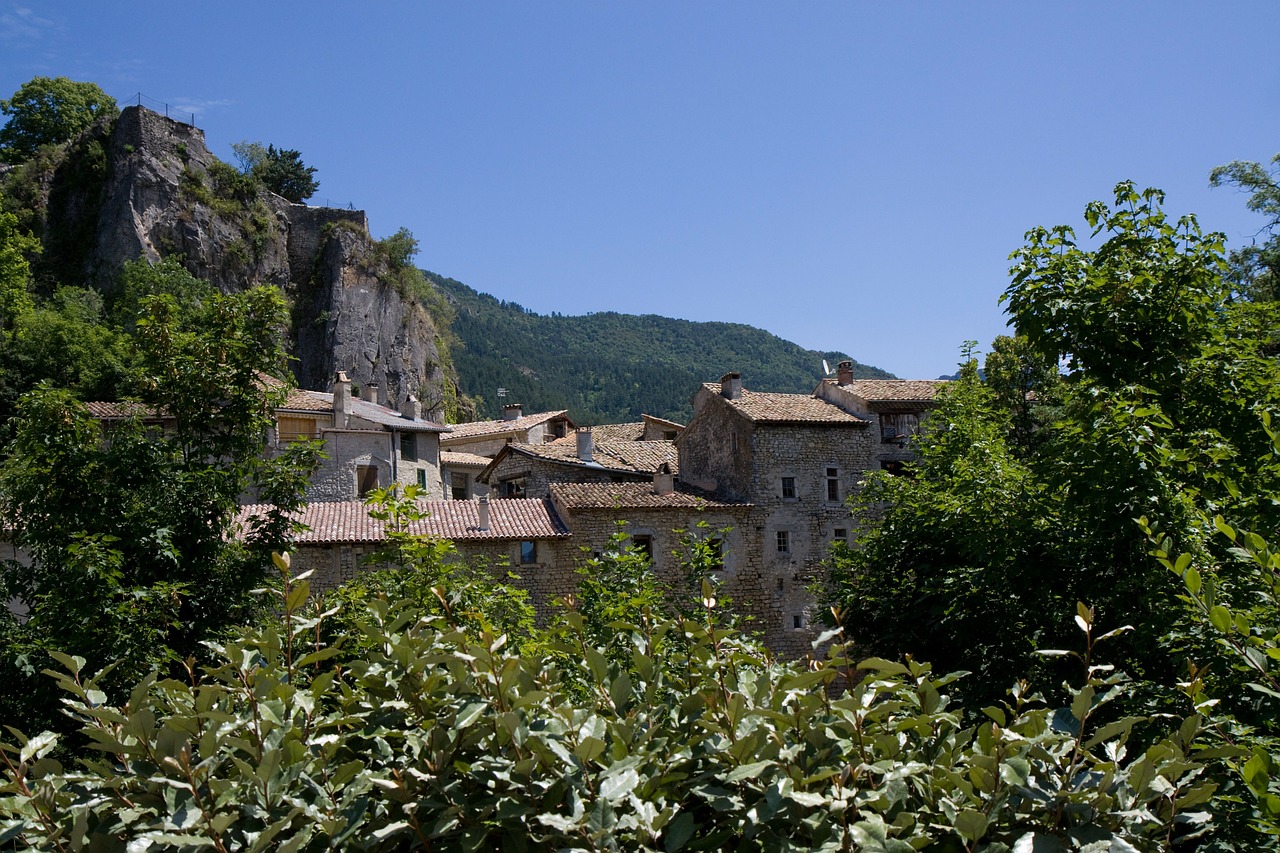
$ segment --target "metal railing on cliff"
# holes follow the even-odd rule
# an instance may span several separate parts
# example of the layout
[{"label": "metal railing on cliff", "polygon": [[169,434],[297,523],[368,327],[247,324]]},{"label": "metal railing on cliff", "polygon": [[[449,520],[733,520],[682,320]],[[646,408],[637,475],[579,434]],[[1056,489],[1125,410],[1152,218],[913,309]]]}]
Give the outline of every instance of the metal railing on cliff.
[{"label": "metal railing on cliff", "polygon": [[144,106],[158,113],[162,113],[167,117],[184,124],[196,127],[196,120],[194,111],[178,110],[176,106],[151,98],[140,93],[135,94],[118,102],[124,105],[131,105]]}]

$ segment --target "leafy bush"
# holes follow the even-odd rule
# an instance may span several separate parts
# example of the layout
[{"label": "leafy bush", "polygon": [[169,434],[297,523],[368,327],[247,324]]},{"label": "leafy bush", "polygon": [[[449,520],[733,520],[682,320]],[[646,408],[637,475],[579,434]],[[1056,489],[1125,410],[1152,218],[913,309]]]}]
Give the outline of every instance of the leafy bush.
[{"label": "leafy bush", "polygon": [[[1161,849],[1206,830],[1209,816],[1194,809],[1214,791],[1191,753],[1201,725],[1196,716],[1132,759],[1125,754],[1136,719],[1096,725],[1097,711],[1124,690],[1124,678],[1093,662],[1092,613],[1081,608],[1086,679],[1061,709],[1019,692],[982,725],[966,728],[946,697],[960,673],[936,677],[927,664],[867,660],[859,683],[842,646],[812,668],[768,662],[759,647],[722,623],[718,606],[706,602],[701,619],[650,617],[610,625],[629,647],[629,665],[620,664],[589,640],[593,629],[586,614],[570,609],[539,638],[545,652],[513,650],[507,637],[462,624],[453,615],[463,590],[437,588],[445,612],[427,613],[374,598],[332,644],[321,639],[332,613],[309,606],[306,578],[289,578],[283,557],[278,623],[244,631],[216,649],[217,661],[181,680],[143,679],[124,705],[110,705],[81,659],[61,656],[57,679],[98,756],[69,771],[53,758],[57,739],[48,733],[5,746],[0,801],[0,842],[40,850],[79,848],[283,849],[736,850],[970,850]],[[565,690],[578,680],[592,685],[584,694]]]}]

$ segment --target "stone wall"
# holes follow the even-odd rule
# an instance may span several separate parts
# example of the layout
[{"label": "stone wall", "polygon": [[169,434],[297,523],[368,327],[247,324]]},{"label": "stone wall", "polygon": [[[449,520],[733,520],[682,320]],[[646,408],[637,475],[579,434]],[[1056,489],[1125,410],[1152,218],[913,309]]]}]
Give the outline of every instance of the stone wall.
[{"label": "stone wall", "polygon": [[303,204],[290,204],[283,210],[289,224],[288,243],[287,248],[292,281],[295,286],[306,286],[312,274],[315,261],[321,250],[329,228],[340,223],[348,223],[364,235],[368,235],[368,220],[365,211],[323,207],[314,207]]},{"label": "stone wall", "polygon": [[378,467],[378,481],[380,488],[391,484],[392,478],[390,455],[391,449],[391,432],[382,432],[323,429],[322,434],[327,456],[311,479],[306,495],[308,502],[354,500],[358,497],[357,467],[372,465]]},{"label": "stone wall", "polygon": [[[808,587],[823,575],[823,562],[837,538],[847,541],[854,522],[844,500],[858,488],[866,470],[880,467],[875,460],[880,434],[862,426],[846,425],[826,426],[758,425],[754,432],[753,454],[756,464],[752,473],[751,495],[764,520],[758,537],[768,580],[773,586],[780,611],[776,614],[795,635],[809,642],[822,630],[822,616]],[[828,500],[827,469],[835,469],[836,500]],[[789,478],[794,485],[794,497],[783,497],[783,478]]]},{"label": "stone wall", "polygon": [[714,399],[713,393],[704,388],[699,390],[694,399],[694,416],[676,441],[679,458],[681,481],[736,500],[751,500],[751,472],[753,464],[752,436],[755,426],[727,403]]},{"label": "stone wall", "polygon": [[[520,540],[455,540],[458,559],[488,567],[496,578],[528,591],[540,622],[545,623],[555,612],[555,601],[572,593],[577,589],[578,578],[575,569],[582,559],[581,554],[568,540],[537,539],[536,544],[537,562],[525,565],[520,564]],[[295,575],[309,570],[314,572],[310,580],[313,590],[320,592],[331,590],[373,568],[368,561],[378,547],[372,543],[336,543],[320,545],[300,545],[293,551],[292,570]]]}]

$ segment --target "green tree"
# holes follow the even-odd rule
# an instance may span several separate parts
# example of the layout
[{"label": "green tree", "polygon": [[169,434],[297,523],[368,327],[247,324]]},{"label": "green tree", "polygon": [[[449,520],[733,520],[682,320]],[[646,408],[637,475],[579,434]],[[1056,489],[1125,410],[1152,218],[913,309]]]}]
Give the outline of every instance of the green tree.
[{"label": "green tree", "polygon": [[27,255],[40,251],[40,245],[37,239],[19,229],[17,215],[3,211],[3,197],[0,197],[0,334],[11,327],[18,317],[33,307],[32,297],[29,290],[30,270]]},{"label": "green tree", "polygon": [[1210,186],[1234,186],[1251,194],[1247,207],[1265,216],[1267,220],[1258,235],[1265,235],[1261,241],[1231,252],[1232,282],[1247,298],[1262,301],[1274,301],[1280,297],[1280,153],[1272,157],[1270,169],[1259,162],[1237,161],[1214,168],[1210,174]]},{"label": "green tree", "polygon": [[232,145],[233,151],[244,172],[260,180],[268,189],[294,203],[302,202],[314,195],[320,185],[314,178],[317,169],[304,165],[299,150],[278,149],[273,145],[263,146],[258,142],[243,141]]},{"label": "green tree", "polygon": [[[1202,233],[1191,216],[1173,222],[1163,213],[1159,191],[1136,192],[1127,182],[1117,186],[1115,207],[1093,202],[1085,211],[1098,247],[1081,247],[1069,226],[1028,231],[1026,246],[1013,254],[1012,282],[1005,296],[1019,338],[1004,344],[989,386],[979,383],[971,365],[945,397],[914,446],[922,457],[908,480],[874,476],[859,505],[871,520],[859,548],[834,558],[846,626],[884,655],[911,653],[949,667],[975,668],[994,679],[979,688],[988,698],[1018,672],[1036,674],[1029,657],[1035,645],[1056,644],[1070,631],[1070,602],[1083,600],[1112,623],[1144,626],[1115,642],[1117,662],[1142,682],[1150,700],[1169,703],[1186,656],[1208,664],[1219,657],[1210,640],[1180,611],[1177,585],[1149,557],[1150,546],[1137,520],[1146,516],[1178,550],[1212,552],[1196,507],[1233,508],[1275,525],[1279,470],[1260,414],[1280,407],[1280,368],[1269,354],[1270,331],[1280,320],[1274,305],[1241,304],[1233,298],[1220,235]],[[1025,406],[1027,390],[1037,392],[1037,406]]]},{"label": "green tree", "polygon": [[[19,598],[31,608],[26,622],[9,621],[0,663],[24,690],[4,691],[14,719],[51,719],[54,704],[39,675],[53,651],[64,651],[115,666],[107,683],[117,690],[155,666],[205,653],[202,642],[250,619],[259,606],[251,591],[262,584],[269,551],[280,548],[290,527],[286,513],[298,505],[315,452],[304,444],[282,457],[262,457],[262,437],[271,423],[277,392],[260,377],[284,369],[283,332],[287,315],[278,290],[260,288],[228,296],[214,294],[183,324],[173,296],[151,297],[138,324],[139,411],[161,415],[166,428],[149,430],[139,417],[113,426],[105,436],[96,420],[70,393],[43,386],[21,398],[13,440],[0,473],[0,496],[14,525],[13,540],[33,557],[32,565],[8,564],[0,573],[4,599]],[[240,537],[230,528],[240,495],[251,493],[278,508]]]},{"label": "green tree", "polygon": [[11,97],[0,101],[0,111],[10,118],[0,130],[0,159],[12,163],[20,163],[31,157],[41,146],[66,142],[88,127],[101,115],[114,115],[118,109],[115,101],[93,83],[73,81],[65,77],[52,78],[37,76],[21,86]]}]

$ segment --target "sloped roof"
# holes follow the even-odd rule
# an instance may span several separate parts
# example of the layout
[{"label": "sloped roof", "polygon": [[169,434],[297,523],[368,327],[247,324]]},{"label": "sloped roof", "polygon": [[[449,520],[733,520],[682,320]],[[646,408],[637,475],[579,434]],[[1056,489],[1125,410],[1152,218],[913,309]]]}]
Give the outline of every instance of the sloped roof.
[{"label": "sloped roof", "polygon": [[[419,432],[450,432],[450,427],[425,420],[406,418],[397,410],[353,396],[348,403],[348,413],[370,422],[396,430]],[[302,412],[320,414],[333,414],[333,393],[296,389],[292,389],[282,406],[277,407],[277,412]]]},{"label": "sloped roof", "polygon": [[451,451],[441,450],[440,455],[440,462],[442,466],[461,467],[476,467],[481,468],[486,467],[493,461],[491,458],[475,454],[457,451]]},{"label": "sloped roof", "polygon": [[672,441],[638,441],[632,440],[597,442],[593,440],[592,462],[585,462],[578,457],[576,445],[558,442],[542,444],[514,443],[506,446],[490,465],[496,466],[500,460],[513,452],[562,465],[643,475],[653,474],[664,462],[669,465],[673,473],[678,473],[678,454]]},{"label": "sloped roof", "polygon": [[870,422],[849,413],[829,402],[812,395],[766,392],[756,392],[743,389],[737,398],[732,399],[722,396],[720,383],[704,383],[704,389],[723,403],[731,406],[752,422],[764,424],[865,425]]},{"label": "sloped roof", "polygon": [[652,483],[588,483],[584,484],[551,484],[549,488],[552,498],[558,503],[571,510],[614,509],[629,509],[696,508],[700,506],[711,508],[747,508],[754,505],[746,502],[736,502],[717,499],[710,493],[685,484],[677,484],[674,491],[666,495],[656,495]]},{"label": "sloped roof", "polygon": [[105,420],[138,417],[146,419],[162,418],[167,416],[164,413],[145,404],[131,401],[117,402],[89,401],[84,404],[89,411],[94,417]]},{"label": "sloped roof", "polygon": [[863,379],[853,381],[839,387],[852,393],[870,403],[917,402],[932,402],[941,388],[948,384],[948,380],[903,380]]},{"label": "sloped roof", "polygon": [[[634,423],[610,424],[591,426],[593,441],[597,443],[619,441],[638,441],[642,439],[645,427],[644,421]],[[572,446],[576,447],[576,432],[554,440],[551,444]]]},{"label": "sloped roof", "polygon": [[526,430],[559,416],[567,416],[567,409],[526,415],[510,420],[488,420],[452,425],[452,430],[448,440],[471,439]]},{"label": "sloped roof", "polygon": [[[490,502],[490,523],[488,529],[480,530],[477,501],[419,501],[419,506],[427,513],[426,517],[409,525],[409,533],[461,541],[477,541],[566,538],[571,534],[547,501],[539,499],[504,499]],[[310,528],[293,537],[297,544],[369,543],[385,541],[385,522],[370,517],[363,501],[311,502],[292,516]],[[271,507],[259,504],[240,507],[237,523],[244,529],[253,517],[265,514]]]}]

